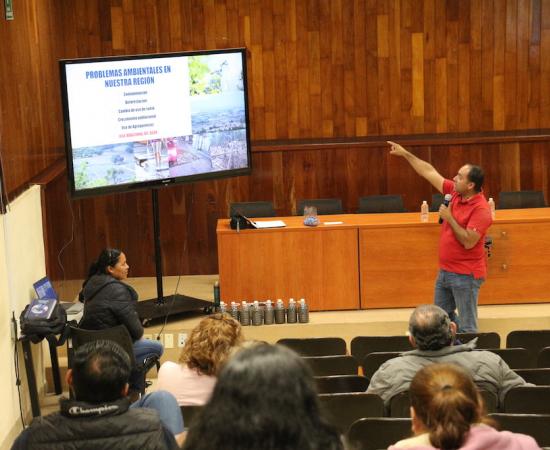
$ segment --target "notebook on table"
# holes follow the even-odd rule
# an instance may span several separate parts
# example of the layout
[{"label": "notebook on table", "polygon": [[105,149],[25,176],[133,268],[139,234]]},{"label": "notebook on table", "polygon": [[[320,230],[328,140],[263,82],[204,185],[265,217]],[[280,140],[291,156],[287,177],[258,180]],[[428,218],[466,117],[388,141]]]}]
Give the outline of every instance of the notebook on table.
[{"label": "notebook on table", "polygon": [[[54,299],[60,302],[60,304],[66,311],[68,315],[74,315],[78,314],[82,311],[83,307],[82,303],[78,302],[66,302],[60,301],[59,297],[53,286],[50,279],[46,276],[35,282],[33,286],[38,298],[37,300],[50,299]],[[29,311],[33,308],[31,307]]]}]

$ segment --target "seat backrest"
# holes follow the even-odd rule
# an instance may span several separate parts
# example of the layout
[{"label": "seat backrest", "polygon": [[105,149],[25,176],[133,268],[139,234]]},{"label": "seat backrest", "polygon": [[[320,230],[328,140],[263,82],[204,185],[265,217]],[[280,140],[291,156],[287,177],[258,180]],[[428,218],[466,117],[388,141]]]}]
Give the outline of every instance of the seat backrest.
[{"label": "seat backrest", "polygon": [[550,368],[533,368],[529,369],[515,369],[513,370],[527,382],[537,385],[550,385]]},{"label": "seat backrest", "polygon": [[124,325],[117,325],[117,326],[100,330],[88,330],[80,328],[72,327],[70,334],[73,350],[89,342],[92,342],[98,340],[104,340],[113,341],[120,345],[128,354],[130,358],[133,367],[137,366],[134,353],[132,340],[127,329]]},{"label": "seat backrest", "polygon": [[508,333],[506,340],[506,348],[524,348],[528,350],[532,364],[526,367],[536,367],[538,355],[541,349],[550,346],[550,330],[518,330]]},{"label": "seat backrest", "polygon": [[356,357],[358,361],[362,361],[367,354],[375,352],[390,352],[414,350],[410,343],[408,337],[403,335],[397,335],[395,336],[358,336],[353,338],[350,345],[351,354]]},{"label": "seat backrest", "polygon": [[383,416],[384,410],[383,400],[377,394],[357,393],[346,393],[342,394],[320,394],[319,397],[321,408],[321,412],[325,419],[334,426],[342,433],[346,433],[351,425],[358,419],[365,417],[379,417]]},{"label": "seat backrest", "polygon": [[486,332],[482,333],[457,333],[456,337],[462,344],[466,343],[477,337],[476,348],[481,349],[487,349],[491,348],[496,349],[500,348],[500,335],[495,332]]},{"label": "seat backrest", "polygon": [[327,356],[307,357],[303,357],[304,361],[306,361],[310,367],[315,377],[316,376],[347,375],[358,375],[358,362],[353,356],[347,355],[338,355],[336,356]]},{"label": "seat backrest", "polygon": [[330,198],[326,199],[305,199],[299,200],[296,210],[296,215],[303,215],[305,206],[312,206],[316,207],[318,215],[341,214],[343,213],[342,200],[337,198]]},{"label": "seat backrest", "polygon": [[542,349],[540,351],[537,358],[537,367],[540,368],[550,368],[550,346]]},{"label": "seat backrest", "polygon": [[363,367],[363,375],[371,380],[374,373],[378,370],[381,365],[390,359],[400,356],[401,352],[374,352],[366,355],[363,361],[362,367]]},{"label": "seat backrest", "polygon": [[495,413],[488,416],[499,424],[499,429],[517,433],[525,434],[533,437],[537,442],[540,447],[550,447],[550,415],[526,414]]},{"label": "seat backrest", "polygon": [[506,393],[502,410],[507,413],[540,414],[550,414],[550,386],[519,386],[511,389]]},{"label": "seat backrest", "polygon": [[483,400],[485,407],[485,411],[488,413],[498,412],[498,398],[496,394],[496,393],[489,391],[481,389],[479,389],[479,391]]},{"label": "seat backrest", "polygon": [[321,356],[342,355],[346,355],[346,343],[344,339],[336,337],[323,337],[321,338],[288,338],[280,339],[277,344],[283,345],[291,349],[302,356]]},{"label": "seat backrest", "polygon": [[443,203],[444,199],[444,195],[441,193],[433,193],[431,203],[428,211],[435,212],[439,211],[439,206]]},{"label": "seat backrest", "polygon": [[410,417],[410,407],[411,405],[409,391],[404,391],[394,395],[390,400],[389,413],[389,417],[400,418],[405,418]]},{"label": "seat backrest", "polygon": [[393,213],[404,212],[406,211],[403,205],[403,201],[401,195],[372,195],[374,196],[359,197],[359,207],[356,213]]},{"label": "seat backrest", "polygon": [[363,418],[353,423],[350,428],[347,436],[350,447],[356,450],[375,450],[384,449],[400,440],[412,436],[411,428],[412,424],[410,418],[394,418],[380,417],[378,418]]},{"label": "seat backrest", "polygon": [[272,202],[266,201],[256,201],[254,202],[235,202],[230,204],[229,215],[230,217],[236,214],[240,214],[247,217],[251,218],[262,217],[272,217],[276,216],[276,214]]},{"label": "seat backrest", "polygon": [[511,369],[526,368],[533,368],[535,365],[530,357],[529,353],[526,349],[522,348],[507,348],[503,349],[497,348],[499,349],[484,349],[499,355],[507,364]]},{"label": "seat backrest", "polygon": [[512,192],[499,192],[499,199],[497,207],[499,209],[509,209],[532,208],[546,207],[543,191],[514,191]]},{"label": "seat backrest", "polygon": [[366,377],[359,375],[335,375],[333,376],[327,376],[315,377],[318,393],[322,394],[337,393],[365,392],[368,389],[369,381]]},{"label": "seat backrest", "polygon": [[191,428],[190,427],[200,411],[203,409],[203,406],[195,405],[188,405],[184,406],[180,406],[180,408],[184,424],[185,429]]}]

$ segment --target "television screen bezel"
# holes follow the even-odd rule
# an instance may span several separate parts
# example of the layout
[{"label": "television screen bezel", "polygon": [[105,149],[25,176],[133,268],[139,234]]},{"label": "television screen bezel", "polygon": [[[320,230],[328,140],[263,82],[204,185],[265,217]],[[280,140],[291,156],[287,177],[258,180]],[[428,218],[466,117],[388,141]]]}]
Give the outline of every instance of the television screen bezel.
[{"label": "television screen bezel", "polygon": [[[129,192],[152,189],[180,184],[239,176],[250,175],[252,168],[252,158],[248,96],[247,55],[247,49],[243,47],[237,48],[204,50],[184,51],[148,54],[123,55],[80,58],[59,59],[59,63],[63,120],[65,143],[65,151],[70,193],[72,198],[83,198],[109,194]],[[75,189],[75,185],[73,161],[73,150],[71,138],[71,134],[66,75],[65,66],[76,64],[99,62],[154,59],[172,57],[186,57],[199,55],[220,54],[240,52],[242,60],[243,85],[246,131],[247,159],[247,167],[189,175],[121,184],[116,184],[81,190]]]}]

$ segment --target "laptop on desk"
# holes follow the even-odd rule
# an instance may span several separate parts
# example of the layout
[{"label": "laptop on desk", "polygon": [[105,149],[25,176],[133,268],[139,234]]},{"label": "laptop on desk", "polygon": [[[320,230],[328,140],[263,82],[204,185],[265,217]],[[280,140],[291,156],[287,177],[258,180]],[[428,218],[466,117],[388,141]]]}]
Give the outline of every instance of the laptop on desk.
[{"label": "laptop on desk", "polygon": [[66,302],[60,301],[59,297],[52,284],[48,277],[46,276],[33,284],[34,289],[39,299],[55,299],[60,302],[60,305],[66,310],[67,316],[72,316],[77,315],[82,313],[83,308],[83,304],[79,302]]}]

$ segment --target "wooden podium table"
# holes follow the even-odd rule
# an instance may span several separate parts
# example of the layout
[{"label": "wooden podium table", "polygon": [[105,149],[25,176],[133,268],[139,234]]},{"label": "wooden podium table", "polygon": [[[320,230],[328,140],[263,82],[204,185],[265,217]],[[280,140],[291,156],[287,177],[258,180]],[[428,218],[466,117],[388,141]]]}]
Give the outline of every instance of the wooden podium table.
[{"label": "wooden podium table", "polygon": [[[302,216],[276,218],[286,222],[286,228],[235,231],[230,229],[228,219],[219,219],[217,229],[221,297],[223,301],[260,300],[283,298],[287,302],[290,297],[297,299],[305,297],[312,311],[402,307],[409,307],[432,302],[434,283],[438,268],[438,245],[440,228],[437,214],[432,212],[428,223],[420,223],[419,213],[400,213],[396,214],[358,214],[319,216],[321,222],[343,222],[335,225],[304,226]],[[550,214],[550,207],[541,209],[497,210],[497,217],[488,233],[493,241],[488,267],[488,278],[480,290],[480,304],[550,302]]]}]

